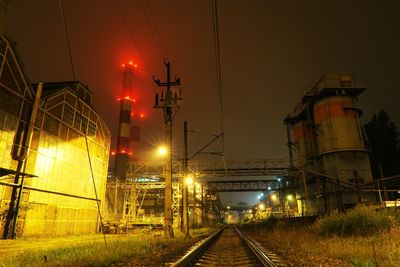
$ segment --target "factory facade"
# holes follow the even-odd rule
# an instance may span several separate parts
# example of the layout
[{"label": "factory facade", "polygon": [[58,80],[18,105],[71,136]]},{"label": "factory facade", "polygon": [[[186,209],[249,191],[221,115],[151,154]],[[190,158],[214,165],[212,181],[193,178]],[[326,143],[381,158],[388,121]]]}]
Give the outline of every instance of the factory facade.
[{"label": "factory facade", "polygon": [[[13,230],[17,236],[45,236],[90,233],[98,231],[100,222],[97,201],[102,208],[105,192],[110,145],[110,132],[103,120],[94,109],[92,105],[92,94],[86,86],[77,81],[37,84],[31,85],[10,40],[1,35],[0,44],[0,165],[1,169],[0,184],[0,233],[4,234]],[[43,87],[37,112],[33,118],[35,97],[40,92],[39,87]],[[28,135],[31,124],[31,140]]]}]

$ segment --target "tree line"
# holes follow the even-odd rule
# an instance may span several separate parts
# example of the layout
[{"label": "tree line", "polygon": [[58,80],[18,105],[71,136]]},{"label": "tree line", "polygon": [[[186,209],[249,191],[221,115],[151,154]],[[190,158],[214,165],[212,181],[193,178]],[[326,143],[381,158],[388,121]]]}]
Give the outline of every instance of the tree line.
[{"label": "tree line", "polygon": [[395,176],[400,174],[400,141],[398,129],[396,125],[390,118],[388,113],[382,109],[378,113],[373,115],[372,119],[364,125],[365,137],[365,142],[369,151],[370,160],[372,172],[374,179],[379,179],[379,178]]}]

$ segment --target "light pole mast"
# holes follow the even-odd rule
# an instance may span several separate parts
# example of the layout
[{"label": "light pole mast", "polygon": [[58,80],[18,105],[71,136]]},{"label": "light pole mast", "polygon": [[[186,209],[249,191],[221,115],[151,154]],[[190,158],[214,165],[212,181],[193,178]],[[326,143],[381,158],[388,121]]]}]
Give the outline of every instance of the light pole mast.
[{"label": "light pole mast", "polygon": [[175,86],[180,85],[180,79],[176,77],[174,82],[171,82],[170,73],[170,62],[164,62],[167,69],[167,82],[162,82],[158,79],[154,80],[158,87],[167,87],[165,94],[163,90],[161,93],[161,98],[156,92],[155,99],[155,103],[154,108],[162,108],[163,110],[164,120],[166,132],[166,143],[168,147],[168,151],[167,156],[165,170],[165,199],[164,222],[164,227],[165,237],[170,238],[174,237],[173,228],[172,197],[172,131],[173,109],[178,108],[182,99],[181,93],[179,90],[179,94],[171,91],[171,86]]}]

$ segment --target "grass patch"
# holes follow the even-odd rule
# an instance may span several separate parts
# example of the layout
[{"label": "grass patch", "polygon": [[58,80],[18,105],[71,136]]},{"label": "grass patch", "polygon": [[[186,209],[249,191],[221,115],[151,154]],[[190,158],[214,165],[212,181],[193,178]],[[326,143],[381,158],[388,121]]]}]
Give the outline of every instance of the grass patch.
[{"label": "grass patch", "polygon": [[[248,225],[246,231],[267,247],[282,257],[294,266],[361,266],[399,266],[400,252],[400,233],[399,216],[400,210],[381,210],[379,211],[361,208],[352,211],[345,215],[340,215],[330,216],[320,220],[313,224],[280,222],[272,221],[257,225]],[[321,232],[322,225],[328,228]]]},{"label": "grass patch", "polygon": [[[57,247],[28,250],[18,254],[5,256],[0,259],[0,267],[39,266],[108,266],[111,264],[125,262],[130,259],[148,254],[154,254],[159,252],[166,247],[175,244],[179,244],[185,240],[184,235],[177,230],[174,239],[163,239],[161,235],[154,235],[151,233],[141,233],[133,235],[123,236],[122,235],[112,239],[107,239],[107,249],[101,240],[83,244],[67,244]],[[197,234],[207,234],[212,229],[203,229]]]}]

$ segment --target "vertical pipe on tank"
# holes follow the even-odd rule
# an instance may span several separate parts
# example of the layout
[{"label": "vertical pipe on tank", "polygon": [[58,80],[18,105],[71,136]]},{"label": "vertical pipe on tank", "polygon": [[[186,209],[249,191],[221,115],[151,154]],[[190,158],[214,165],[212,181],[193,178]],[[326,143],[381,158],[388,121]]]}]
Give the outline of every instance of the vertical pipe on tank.
[{"label": "vertical pipe on tank", "polygon": [[286,122],[287,132],[287,137],[288,141],[287,144],[289,152],[290,168],[292,168],[294,167],[293,160],[293,140],[290,128],[290,124],[287,120]]}]

